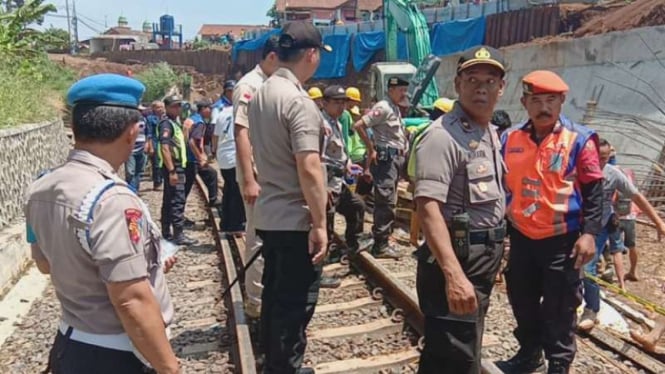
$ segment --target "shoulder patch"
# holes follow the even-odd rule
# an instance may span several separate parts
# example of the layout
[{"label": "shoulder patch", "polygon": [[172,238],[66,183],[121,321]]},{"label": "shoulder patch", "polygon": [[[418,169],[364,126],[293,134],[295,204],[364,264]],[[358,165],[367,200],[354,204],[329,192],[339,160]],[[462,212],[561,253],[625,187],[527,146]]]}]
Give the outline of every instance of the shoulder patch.
[{"label": "shoulder patch", "polygon": [[381,111],[377,109],[376,109],[372,111],[372,115],[373,117],[377,117],[381,116]]},{"label": "shoulder patch", "polygon": [[128,234],[130,239],[133,244],[138,244],[141,238],[140,227],[141,222],[143,214],[139,209],[131,208],[124,211],[126,221],[128,229]]}]

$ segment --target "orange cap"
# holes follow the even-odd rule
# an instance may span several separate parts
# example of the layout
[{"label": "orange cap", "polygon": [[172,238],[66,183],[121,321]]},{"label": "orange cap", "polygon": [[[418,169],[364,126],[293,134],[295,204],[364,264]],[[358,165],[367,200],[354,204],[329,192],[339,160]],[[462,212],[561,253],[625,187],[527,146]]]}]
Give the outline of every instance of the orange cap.
[{"label": "orange cap", "polygon": [[548,93],[561,94],[565,93],[569,90],[569,86],[565,83],[561,77],[552,71],[542,70],[534,71],[526,75],[522,80],[523,90],[524,94],[544,94]]}]

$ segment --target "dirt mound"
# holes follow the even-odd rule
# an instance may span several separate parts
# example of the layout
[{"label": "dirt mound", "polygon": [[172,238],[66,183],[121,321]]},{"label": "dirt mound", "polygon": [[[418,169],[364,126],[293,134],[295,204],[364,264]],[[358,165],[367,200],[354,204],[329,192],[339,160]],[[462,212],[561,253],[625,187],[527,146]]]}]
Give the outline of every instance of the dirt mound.
[{"label": "dirt mound", "polygon": [[94,59],[58,54],[50,54],[49,57],[53,62],[59,63],[70,68],[78,73],[79,78],[83,78],[91,75],[103,73],[110,73],[126,75],[131,71],[132,74],[136,74],[146,68],[146,66],[134,64],[129,65],[109,62],[102,58]]},{"label": "dirt mound", "polygon": [[609,12],[599,14],[583,24],[581,27],[574,32],[575,37],[599,34],[615,31],[626,30],[641,27],[661,25],[665,25],[665,2],[662,0],[637,0],[627,5],[614,9]]}]

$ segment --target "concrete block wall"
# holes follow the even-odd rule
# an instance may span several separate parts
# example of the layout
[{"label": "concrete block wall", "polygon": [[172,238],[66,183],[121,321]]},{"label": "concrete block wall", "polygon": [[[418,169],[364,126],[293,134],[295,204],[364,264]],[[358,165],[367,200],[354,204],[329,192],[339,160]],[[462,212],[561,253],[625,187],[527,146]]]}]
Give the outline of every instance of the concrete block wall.
[{"label": "concrete block wall", "polygon": [[0,129],[0,298],[10,289],[15,279],[19,277],[29,263],[30,248],[26,241],[25,227],[23,209],[25,195],[27,188],[41,170],[47,169],[61,164],[65,160],[70,148],[70,141],[66,134],[62,120],[56,120],[40,124],[31,124],[5,129]]},{"label": "concrete block wall", "polygon": [[0,129],[0,231],[17,220],[23,220],[23,208],[26,189],[40,171],[61,164],[65,160],[70,148],[69,140],[65,133],[65,129],[61,120],[38,124],[31,124],[4,129]]},{"label": "concrete block wall", "polygon": [[[665,26],[655,26],[576,39],[571,39],[544,44],[518,45],[503,49],[508,68],[506,89],[498,104],[498,109],[504,109],[510,114],[514,124],[527,118],[520,101],[522,93],[521,78],[531,71],[542,69],[552,70],[560,74],[570,87],[563,113],[570,118],[582,122],[587,102],[596,100],[598,110],[615,113],[623,117],[630,116],[642,118],[656,124],[660,123],[665,131],[665,46]],[[659,160],[659,150],[655,147],[647,149],[633,138],[612,130],[597,121],[591,125],[612,143],[620,154],[639,154],[644,157],[630,161],[650,167],[648,160]],[[443,58],[436,76],[441,96],[455,97],[454,80],[458,55],[451,55]],[[634,130],[637,136],[658,136],[657,142],[665,145],[665,139],[659,134],[643,134],[644,130],[626,121],[624,134]]]}]

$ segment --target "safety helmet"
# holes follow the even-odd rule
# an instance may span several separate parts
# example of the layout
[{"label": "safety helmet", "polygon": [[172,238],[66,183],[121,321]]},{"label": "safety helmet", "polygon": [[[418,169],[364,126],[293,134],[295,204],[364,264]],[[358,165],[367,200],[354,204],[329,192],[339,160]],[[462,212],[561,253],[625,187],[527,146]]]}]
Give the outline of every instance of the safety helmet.
[{"label": "safety helmet", "polygon": [[443,97],[438,99],[434,102],[433,106],[438,109],[445,113],[449,112],[453,109],[455,101],[448,98]]},{"label": "safety helmet", "polygon": [[361,102],[361,96],[360,91],[358,88],[354,87],[348,87],[346,90],[346,97],[350,100],[357,102]]},{"label": "safety helmet", "polygon": [[355,105],[350,109],[350,113],[356,116],[360,116],[361,114],[359,107],[356,105]]},{"label": "safety helmet", "polygon": [[322,91],[317,87],[313,87],[308,90],[308,95],[309,95],[311,99],[315,100],[323,97]]}]

